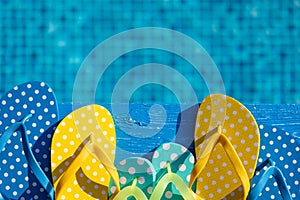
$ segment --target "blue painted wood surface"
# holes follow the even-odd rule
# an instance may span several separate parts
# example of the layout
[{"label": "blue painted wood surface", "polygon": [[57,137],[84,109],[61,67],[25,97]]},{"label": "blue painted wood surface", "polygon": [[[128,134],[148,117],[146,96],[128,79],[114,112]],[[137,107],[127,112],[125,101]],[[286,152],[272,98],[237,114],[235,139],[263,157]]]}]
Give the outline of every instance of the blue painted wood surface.
[{"label": "blue painted wood surface", "polygon": [[[171,142],[176,142],[182,144],[187,147],[193,152],[193,141],[194,127],[198,105],[185,106],[184,110],[181,109],[180,105],[174,104],[161,104],[167,115],[166,122],[161,121],[159,116],[155,117],[155,113],[149,114],[150,109],[154,104],[129,104],[129,114],[126,110],[126,104],[115,105],[118,110],[118,114],[113,116],[115,121],[117,136],[117,154],[116,161],[132,156],[150,156],[152,151],[162,143]],[[260,105],[246,104],[245,106],[250,110],[256,119],[258,124],[269,124],[283,129],[291,134],[300,140],[300,105]],[[74,106],[71,104],[59,104],[60,118],[64,117],[74,109],[80,107],[81,105]],[[156,130],[148,126],[150,122],[152,116],[152,124],[162,128]],[[112,111],[112,106],[109,104],[101,104],[109,110]],[[151,132],[154,132],[150,138]]]}]

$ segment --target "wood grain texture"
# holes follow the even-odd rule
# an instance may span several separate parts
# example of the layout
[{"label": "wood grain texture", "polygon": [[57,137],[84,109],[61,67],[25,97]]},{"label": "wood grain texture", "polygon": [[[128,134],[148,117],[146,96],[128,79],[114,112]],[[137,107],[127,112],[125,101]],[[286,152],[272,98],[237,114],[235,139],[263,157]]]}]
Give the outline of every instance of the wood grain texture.
[{"label": "wood grain texture", "polygon": [[[188,147],[193,153],[193,138],[196,115],[198,109],[198,105],[184,105],[182,109],[178,104],[159,104],[164,108],[166,115],[165,121],[161,120],[164,113],[159,112],[155,113],[150,110],[153,104],[130,104],[128,109],[128,105],[124,104],[113,105],[116,111],[117,109],[117,114],[112,113],[115,121],[117,136],[117,156],[116,161],[133,156],[142,156],[146,157],[150,156],[152,151],[162,143],[171,142],[176,142]],[[250,110],[256,119],[258,124],[264,124],[273,125],[290,133],[296,138],[300,139],[300,105],[262,105],[246,104],[245,106]],[[59,104],[60,118],[64,118],[69,113],[73,110],[81,106],[82,105],[63,104]],[[112,111],[112,105],[108,104],[101,104],[110,111]]]}]

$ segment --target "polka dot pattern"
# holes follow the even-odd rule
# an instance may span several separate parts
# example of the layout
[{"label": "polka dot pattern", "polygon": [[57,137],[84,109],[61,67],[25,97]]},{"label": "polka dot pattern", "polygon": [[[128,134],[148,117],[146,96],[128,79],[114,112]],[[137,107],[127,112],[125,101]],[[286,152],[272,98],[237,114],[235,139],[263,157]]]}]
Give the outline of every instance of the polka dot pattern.
[{"label": "polka dot pattern", "polygon": [[[188,151],[188,149],[181,145],[174,143],[165,143],[156,149],[153,155],[152,159],[152,163],[157,173],[156,177],[156,184],[160,179],[161,177],[168,173],[167,169],[167,165],[169,162],[172,172],[175,173],[181,177],[188,186],[190,178],[190,174],[193,168],[195,160],[191,152]],[[164,200],[171,199],[176,197],[176,199],[182,199],[180,192],[176,189],[175,185],[169,184],[166,189],[164,196],[161,198]]]},{"label": "polka dot pattern", "polygon": [[[0,135],[12,124],[22,119],[31,113],[33,115],[26,124],[29,144],[39,164],[50,179],[50,170],[49,156],[50,152],[49,150],[51,139],[44,140],[45,137],[49,134],[51,138],[53,131],[52,125],[58,121],[58,110],[55,96],[50,87],[43,82],[29,82],[15,87],[3,96],[0,101]],[[28,195],[35,198],[48,199],[48,195],[35,176],[29,168],[21,140],[21,132],[15,132],[10,138],[5,146],[0,153],[1,160],[0,167],[0,187],[5,189],[1,190],[8,198],[17,199],[28,199]]]},{"label": "polka dot pattern", "polygon": [[[201,158],[205,143],[207,134],[211,130],[219,126],[222,126],[222,133],[230,140],[245,168],[250,179],[253,176],[258,156],[259,148],[259,129],[253,116],[247,108],[232,98],[221,94],[215,94],[205,98],[200,107],[197,114],[197,119],[195,127],[195,142],[199,139],[205,141],[197,146],[195,148],[197,159]],[[233,191],[240,187],[241,183],[236,172],[223,148],[220,144],[217,144],[212,153],[206,167],[204,169],[197,180],[196,194],[206,199],[221,199],[228,195]],[[237,190],[234,194],[232,193],[234,199],[239,199],[243,195],[242,190]]]},{"label": "polka dot pattern", "polygon": [[[136,186],[140,188],[144,193],[148,199],[149,199],[152,193],[152,190],[154,186],[155,178],[156,173],[153,166],[150,161],[144,158],[134,157],[123,160],[116,166],[119,174],[120,181],[120,185],[121,189],[127,186],[131,186],[135,178],[136,180],[137,178],[137,184]],[[115,185],[111,179],[109,190],[110,196],[116,191],[116,189]]]},{"label": "polka dot pattern", "polygon": [[[62,120],[58,126],[54,134],[51,149],[51,161],[54,185],[55,189],[57,186],[58,180],[79,152],[84,148],[80,146],[86,138],[92,134],[94,135],[95,141],[99,146],[104,149],[110,159],[114,162],[116,145],[116,136],[114,124],[112,117],[108,110],[99,105],[87,105],[71,113]],[[60,196],[55,198],[59,199],[106,199],[108,194],[107,191],[109,185],[110,177],[102,163],[91,153],[87,159],[82,162],[81,171],[78,171],[74,176],[69,178],[69,180],[66,184],[68,185],[67,190],[62,192]]]},{"label": "polka dot pattern", "polygon": [[[276,166],[280,169],[285,177],[288,186],[293,199],[300,199],[300,187],[299,183],[300,171],[300,162],[299,164],[300,152],[299,147],[294,138],[288,133],[278,128],[272,126],[266,125],[260,125],[261,139],[261,148],[258,161],[258,166],[264,161],[268,158],[270,158],[274,161]],[[260,195],[260,199],[282,199],[278,189],[278,184],[272,176],[270,178],[264,190]],[[253,188],[259,179],[261,174],[263,174],[267,167],[265,167],[260,171],[256,172],[256,174],[253,179],[251,183]]]}]

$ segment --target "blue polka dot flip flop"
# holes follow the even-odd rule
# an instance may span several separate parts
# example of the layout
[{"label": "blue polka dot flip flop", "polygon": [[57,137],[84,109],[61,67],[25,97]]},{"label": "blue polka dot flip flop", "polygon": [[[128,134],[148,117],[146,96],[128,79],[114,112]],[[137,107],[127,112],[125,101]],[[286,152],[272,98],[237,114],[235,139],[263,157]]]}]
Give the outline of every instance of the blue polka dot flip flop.
[{"label": "blue polka dot flip flop", "polygon": [[[118,173],[114,165],[115,152],[116,148],[116,133],[113,119],[109,111],[101,105],[88,105],[74,111],[64,118],[59,124],[54,134],[51,147],[51,162],[53,179],[56,199],[99,199],[104,200],[108,198],[108,187],[111,177],[117,184],[119,181]],[[118,184],[116,190],[119,191]]]},{"label": "blue polka dot flip flop", "polygon": [[190,180],[190,174],[194,166],[195,159],[191,152],[188,151],[188,149],[181,145],[174,143],[165,143],[156,149],[153,155],[152,162],[155,169],[157,173],[156,178],[155,188],[152,194],[150,199],[153,200],[160,199],[165,200],[172,199],[177,200],[190,199],[194,199],[194,194],[187,186]]},{"label": "blue polka dot flip flop", "polygon": [[197,119],[195,127],[195,152],[197,157],[195,166],[191,174],[191,179],[189,185],[190,189],[195,181],[196,183],[196,193],[200,198],[207,199],[221,199],[226,197],[226,199],[246,199],[250,186],[250,181],[254,174],[258,157],[259,149],[259,130],[255,119],[247,108],[233,98],[219,94],[214,94],[205,98],[200,107],[197,114]]},{"label": "blue polka dot flip flop", "polygon": [[2,150],[0,153],[1,158],[0,169],[0,192],[4,198],[15,199],[53,199],[53,188],[51,182],[49,181],[51,176],[50,171],[50,144],[53,131],[52,127],[58,120],[58,110],[55,96],[50,87],[42,82],[29,82],[15,87],[4,95],[0,101],[0,149]]},{"label": "blue polka dot flip flop", "polygon": [[144,158],[133,157],[121,161],[116,167],[117,167],[119,174],[121,191],[118,193],[115,192],[116,188],[111,180],[110,192],[110,196],[115,195],[115,197],[111,197],[111,199],[118,200],[131,199],[146,200],[150,198],[154,186],[155,178],[155,171],[153,166],[150,161]]},{"label": "blue polka dot flip flop", "polygon": [[300,149],[297,143],[293,137],[288,133],[278,128],[267,125],[260,125],[261,139],[261,147],[258,162],[258,166],[256,170],[256,174],[253,179],[251,183],[252,187],[249,193],[248,200],[261,199],[282,199],[287,200],[300,198],[300,188],[299,184],[300,170],[300,165],[299,161],[300,155]]}]

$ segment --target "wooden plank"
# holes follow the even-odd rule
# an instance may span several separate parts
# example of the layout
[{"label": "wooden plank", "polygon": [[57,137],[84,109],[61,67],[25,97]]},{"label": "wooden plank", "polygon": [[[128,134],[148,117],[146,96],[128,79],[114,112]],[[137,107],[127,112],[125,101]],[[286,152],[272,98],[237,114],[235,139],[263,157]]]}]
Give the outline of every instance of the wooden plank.
[{"label": "wooden plank", "polygon": [[[117,136],[117,156],[116,161],[132,156],[150,156],[149,152],[153,151],[158,146],[163,143],[170,142],[176,142],[182,144],[187,147],[193,152],[193,141],[194,127],[196,115],[198,109],[198,105],[184,105],[185,108],[182,112],[180,105],[174,104],[161,104],[167,115],[165,122],[161,121],[160,113],[153,113],[149,115],[149,111],[153,104],[130,104],[129,107],[130,116],[126,109],[128,105],[124,104],[120,104],[118,105],[114,105],[118,112],[117,116],[113,115],[115,121]],[[267,124],[277,126],[294,135],[295,137],[300,139],[300,105],[260,105],[246,104],[245,106],[251,111],[259,124]],[[62,118],[72,111],[72,107],[77,108],[82,105],[73,106],[72,104],[59,104],[60,116]],[[113,107],[109,104],[101,104],[111,111]],[[152,119],[152,123],[149,127],[150,119],[150,115]]]}]

